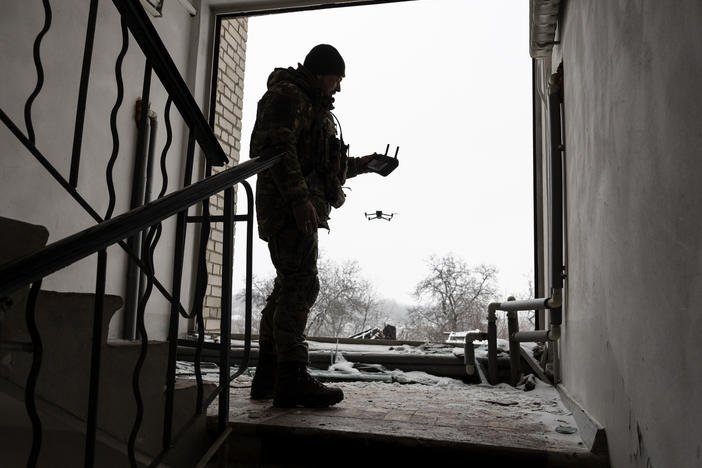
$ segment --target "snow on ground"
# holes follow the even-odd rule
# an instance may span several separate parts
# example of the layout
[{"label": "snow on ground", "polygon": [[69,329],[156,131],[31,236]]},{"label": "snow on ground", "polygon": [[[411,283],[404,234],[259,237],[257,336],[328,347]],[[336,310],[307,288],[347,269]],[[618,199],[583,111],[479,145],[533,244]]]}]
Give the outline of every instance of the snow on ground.
[{"label": "snow on ground", "polygon": [[[536,387],[530,391],[524,391],[524,386],[514,387],[504,383],[493,386],[486,384],[467,384],[460,380],[446,377],[439,377],[424,372],[392,370],[382,373],[393,378],[389,382],[369,381],[348,381],[333,384],[341,387],[352,394],[363,389],[397,395],[398,389],[405,388],[412,397],[409,401],[406,397],[391,399],[384,403],[391,407],[395,404],[399,407],[430,401],[432,406],[448,409],[465,407],[467,401],[480,402],[505,407],[512,407],[512,411],[529,413],[531,419],[536,419],[547,427],[555,429],[560,426],[566,429],[576,427],[569,412],[562,403],[556,389],[536,378]],[[338,354],[336,363],[330,366],[328,371],[361,375],[360,371]],[[219,378],[219,371],[216,365],[209,363],[202,363],[202,376],[204,382],[217,382]],[[177,375],[182,378],[195,379],[194,364],[180,361],[177,364]],[[231,384],[236,388],[249,387],[254,369],[249,369]],[[379,375],[376,371],[370,375]]]},{"label": "snow on ground", "polygon": [[[401,345],[346,344],[309,342],[310,351],[328,352],[335,360],[326,370],[310,370],[315,376],[326,381],[333,380],[328,385],[338,386],[344,391],[345,400],[337,406],[348,411],[376,411],[390,417],[419,417],[433,419],[438,426],[446,427],[479,421],[487,427],[524,427],[525,431],[538,432],[547,445],[577,447],[582,445],[573,417],[563,404],[556,389],[535,378],[535,388],[524,392],[524,385],[515,388],[509,385],[467,384],[460,380],[414,371],[388,370],[377,364],[360,364],[347,361],[343,353],[448,355],[463,356],[463,348],[451,344],[427,343],[419,346]],[[233,399],[243,399],[236,405],[243,411],[262,411],[248,399],[248,392],[255,369],[248,369],[231,383]],[[216,364],[202,363],[203,381],[217,382],[219,373]],[[194,379],[194,364],[187,362],[177,362],[178,377]],[[487,358],[487,341],[475,341],[475,358]],[[508,353],[508,341],[498,339],[498,354]]]},{"label": "snow on ground", "polygon": [[341,387],[347,397],[349,405],[364,404],[377,409],[411,411],[440,415],[437,424],[442,424],[441,418],[482,418],[487,425],[495,424],[499,425],[509,421],[519,424],[523,422],[531,428],[538,428],[555,445],[562,443],[569,444],[579,444],[580,440],[572,414],[565,408],[555,388],[538,380],[535,390],[526,392],[519,388],[514,388],[506,384],[490,385],[470,385],[454,379],[433,376],[424,373],[409,372],[401,374],[421,384],[408,385],[395,382],[391,383],[371,382],[346,382],[332,384]]},{"label": "snow on ground", "polygon": [[[363,353],[397,355],[452,355],[460,357],[464,356],[464,349],[450,344],[428,342],[417,346],[403,344],[394,346],[369,344],[346,344],[308,341],[310,351],[328,351],[334,362],[328,369],[329,372],[337,372],[349,375],[354,374],[359,375],[366,374],[359,370],[353,362],[348,362],[344,357],[343,353]],[[391,376],[393,381],[404,383],[420,383],[428,385],[436,385],[439,381],[441,385],[447,385],[449,380],[464,384],[460,380],[438,377],[422,372],[414,372],[390,371],[378,366],[373,375],[384,374]],[[214,363],[203,362],[201,366],[204,380],[217,380],[218,368]],[[194,377],[195,373],[193,363],[178,361],[177,374],[183,377]],[[474,346],[476,359],[487,359],[487,341],[475,341]],[[509,345],[507,340],[497,339],[498,353],[504,352],[508,353]],[[243,342],[232,342],[232,346],[243,346]],[[246,371],[252,374],[252,370]]]},{"label": "snow on ground", "polygon": [[362,372],[360,370],[354,367],[354,363],[349,362],[344,358],[342,353],[337,353],[335,357],[335,363],[329,366],[328,371],[336,372],[340,372],[348,374],[359,374]]},{"label": "snow on ground", "polygon": [[[450,408],[453,401],[440,401],[447,390],[451,390],[449,400],[459,398],[465,405],[465,398],[477,398],[484,402],[501,406],[518,408],[528,411],[533,409],[539,420],[548,427],[562,426],[566,428],[574,427],[574,423],[563,405],[555,388],[537,378],[535,389],[524,392],[524,385],[514,388],[507,384],[501,384],[493,386],[482,384],[467,384],[460,380],[432,375],[425,372],[414,371],[388,370],[376,365],[372,372],[366,372],[358,369],[355,363],[347,361],[343,356],[343,352],[358,353],[423,355],[450,355],[463,356],[464,348],[442,343],[427,343],[417,346],[403,345],[345,344],[308,341],[310,351],[329,351],[336,361],[325,371],[311,371],[320,378],[329,380],[330,375],[344,376],[343,383],[339,382],[335,384],[346,388],[353,393],[353,389],[372,388],[379,386],[386,389],[391,386],[396,389],[400,386],[412,386],[411,394],[423,398],[430,398],[432,402]],[[208,382],[218,382],[219,372],[216,364],[204,362],[201,364],[203,381]],[[178,361],[177,366],[178,377],[195,379],[194,363]],[[256,369],[248,369],[232,384],[238,387],[250,385],[250,380]],[[476,341],[474,344],[476,359],[487,358],[487,341]],[[508,341],[498,338],[498,352],[508,352]]]},{"label": "snow on ground", "polygon": [[[325,371],[312,370],[312,374],[324,379],[331,374],[344,376],[345,380],[327,384],[340,387],[347,398],[338,406],[349,408],[371,408],[375,411],[400,411],[404,414],[419,414],[438,418],[436,424],[455,424],[454,420],[461,421],[480,419],[487,425],[526,424],[532,431],[537,430],[552,445],[582,446],[575,422],[570,412],[564,406],[556,389],[536,378],[534,390],[524,391],[524,385],[515,388],[509,385],[467,384],[460,380],[416,371],[384,370],[380,365],[371,372],[361,371],[343,357],[343,353],[335,353],[336,361]],[[230,384],[234,392],[244,392],[243,398],[247,397],[255,369],[248,369]],[[387,350],[387,352],[403,352],[436,354],[440,348],[442,353],[455,353],[459,348],[447,347],[411,347],[401,350]],[[219,376],[217,365],[210,363],[202,363],[203,381],[217,383]],[[177,362],[178,377],[194,379],[194,364],[187,362]],[[480,350],[487,347],[486,343],[477,343],[476,355],[480,356]]]},{"label": "snow on ground", "polygon": [[[463,345],[429,342],[416,346],[406,344],[394,345],[383,345],[367,343],[359,344],[348,344],[332,342],[324,342],[307,340],[310,351],[350,352],[387,354],[409,354],[413,355],[420,354],[426,355],[431,354],[453,354],[457,356],[463,356],[464,352]],[[482,341],[474,341],[475,354],[477,358],[487,358],[487,340]],[[509,347],[508,341],[503,339],[497,339],[497,345],[498,351],[508,351]],[[241,340],[232,340],[232,346],[238,348],[243,348],[245,343]]]}]

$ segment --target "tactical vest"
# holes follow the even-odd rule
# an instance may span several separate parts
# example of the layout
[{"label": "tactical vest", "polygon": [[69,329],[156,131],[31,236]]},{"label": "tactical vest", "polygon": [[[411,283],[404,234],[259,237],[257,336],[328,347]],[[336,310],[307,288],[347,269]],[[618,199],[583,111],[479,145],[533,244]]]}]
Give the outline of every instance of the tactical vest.
[{"label": "tactical vest", "polygon": [[348,160],[348,146],[344,143],[343,139],[337,138],[337,130],[331,112],[319,113],[313,124],[313,133],[316,137],[318,150],[316,157],[314,170],[324,186],[325,197],[328,203],[335,208],[341,207],[345,201],[345,196],[342,187],[346,180]]}]

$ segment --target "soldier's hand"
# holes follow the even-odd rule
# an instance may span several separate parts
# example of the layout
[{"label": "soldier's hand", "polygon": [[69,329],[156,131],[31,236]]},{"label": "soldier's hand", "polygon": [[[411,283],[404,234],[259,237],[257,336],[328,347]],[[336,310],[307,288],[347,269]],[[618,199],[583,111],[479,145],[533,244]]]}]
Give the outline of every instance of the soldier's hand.
[{"label": "soldier's hand", "polygon": [[318,228],[318,217],[315,209],[311,201],[308,200],[293,207],[293,214],[298,228],[301,232],[308,233],[314,233]]}]

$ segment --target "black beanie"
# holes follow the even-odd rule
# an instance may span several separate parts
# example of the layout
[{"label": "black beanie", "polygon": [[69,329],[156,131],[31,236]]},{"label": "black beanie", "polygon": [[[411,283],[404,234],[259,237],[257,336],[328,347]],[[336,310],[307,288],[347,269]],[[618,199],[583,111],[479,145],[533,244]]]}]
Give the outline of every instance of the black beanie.
[{"label": "black beanie", "polygon": [[337,49],[330,45],[326,44],[321,44],[312,48],[305,58],[303,65],[311,72],[316,75],[335,75],[345,77],[345,63]]}]

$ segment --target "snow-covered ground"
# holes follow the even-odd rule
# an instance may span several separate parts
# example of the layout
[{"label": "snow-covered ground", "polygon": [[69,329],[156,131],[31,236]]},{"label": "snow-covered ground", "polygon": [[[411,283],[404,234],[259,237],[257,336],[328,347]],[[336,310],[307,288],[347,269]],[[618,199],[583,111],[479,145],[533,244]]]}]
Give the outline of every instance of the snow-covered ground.
[{"label": "snow-covered ground", "polygon": [[[358,431],[358,427],[344,426],[348,420],[371,431],[386,431],[396,427],[399,435],[462,443],[476,443],[501,446],[512,444],[516,447],[540,449],[546,447],[558,451],[586,452],[573,417],[563,404],[556,389],[550,385],[532,377],[533,389],[526,391],[524,385],[513,387],[509,385],[468,384],[460,380],[417,371],[389,370],[378,364],[351,362],[343,356],[399,354],[412,355],[444,355],[463,356],[464,349],[451,344],[429,343],[418,346],[401,345],[343,344],[320,342],[309,342],[310,352],[327,352],[334,361],[326,370],[310,369],[314,376],[344,390],[345,398],[333,411],[318,414],[311,410],[302,410],[305,416],[300,423],[309,423],[310,417],[329,418],[324,424],[339,430]],[[272,407],[270,401],[252,401],[247,398],[255,369],[248,369],[231,383],[230,418],[247,422],[253,419],[262,424],[269,418],[281,417],[281,410]],[[203,362],[203,380],[215,382],[219,379],[217,365]],[[179,377],[194,378],[193,363],[178,362]],[[475,354],[478,359],[487,358],[487,342],[475,342]],[[498,345],[502,360],[509,347],[506,340],[499,340]]]},{"label": "snow-covered ground", "polygon": [[[536,386],[531,390],[525,391],[524,385],[513,387],[507,384],[501,384],[493,386],[485,384],[475,385],[465,383],[461,380],[437,376],[417,371],[385,370],[380,366],[375,366],[370,373],[359,369],[357,364],[347,361],[334,343],[310,343],[310,349],[336,351],[336,362],[325,371],[311,370],[313,374],[324,380],[341,380],[335,384],[341,386],[352,393],[365,389],[371,389],[375,392],[386,392],[391,395],[403,386],[412,386],[410,393],[414,402],[425,398],[434,406],[449,409],[458,404],[464,408],[467,399],[509,408],[511,413],[530,412],[530,417],[562,435],[575,430],[575,423],[569,412],[562,403],[556,389],[538,379],[534,379]],[[441,353],[463,355],[463,349],[449,346],[435,345],[411,346],[343,345],[343,349],[355,352],[377,352],[419,354],[437,354]],[[219,377],[218,367],[211,363],[202,363],[203,381],[217,382]],[[187,362],[177,362],[177,374],[183,378],[194,378],[194,364]],[[248,387],[256,368],[252,368],[246,371],[231,384],[237,388]],[[486,353],[486,343],[476,343],[476,357]],[[405,397],[397,400],[398,406],[407,406],[408,402]],[[507,348],[507,341],[501,340],[500,347]]]},{"label": "snow-covered ground", "polygon": [[[308,341],[309,352],[328,352],[332,363],[323,375],[328,381],[331,377],[330,373],[338,373],[350,376],[356,375],[360,378],[369,373],[363,370],[369,363],[361,364],[347,361],[343,354],[366,353],[372,355],[405,355],[416,356],[420,355],[431,356],[441,355],[463,357],[465,349],[451,344],[439,343],[426,343],[416,346],[404,344],[398,345],[379,345],[367,343],[361,344],[347,344],[328,342]],[[403,372],[399,370],[388,370],[379,365],[369,369],[375,377],[384,374],[390,378],[384,380],[405,383],[435,384],[450,379],[463,385],[459,380],[433,376],[422,372]],[[203,379],[208,380],[217,380],[218,368],[215,364],[202,362]],[[184,377],[194,376],[194,367],[192,363],[178,361],[177,374]],[[475,341],[474,346],[476,359],[487,359],[487,341]],[[498,354],[508,353],[508,341],[501,339],[497,339]],[[231,342],[234,347],[243,347],[243,342]],[[252,376],[253,368],[246,371]],[[351,380],[347,377],[341,380]]]},{"label": "snow-covered ground", "polygon": [[[329,410],[303,409],[280,409],[272,407],[270,400],[249,400],[248,395],[252,378],[247,372],[231,383],[230,420],[245,424],[276,424],[277,419],[287,412],[294,416],[285,419],[294,428],[298,417],[300,427],[308,427],[311,421],[320,419],[319,426],[326,430],[377,433],[389,436],[408,437],[454,443],[481,444],[539,450],[552,450],[562,453],[588,453],[580,438],[574,418],[561,401],[555,388],[538,380],[534,389],[530,392],[504,384],[494,385],[471,385],[455,379],[434,376],[423,372],[391,371],[392,382],[362,381],[348,381],[329,383],[342,389],[345,396],[343,401]],[[336,363],[337,373],[358,371],[344,368],[344,363]],[[216,414],[215,408],[210,408],[207,413]]]}]

